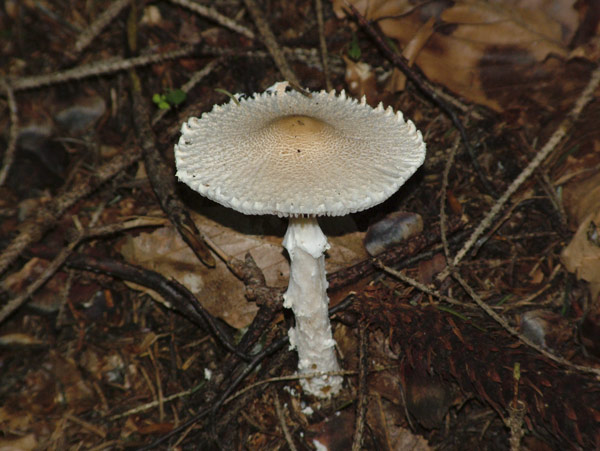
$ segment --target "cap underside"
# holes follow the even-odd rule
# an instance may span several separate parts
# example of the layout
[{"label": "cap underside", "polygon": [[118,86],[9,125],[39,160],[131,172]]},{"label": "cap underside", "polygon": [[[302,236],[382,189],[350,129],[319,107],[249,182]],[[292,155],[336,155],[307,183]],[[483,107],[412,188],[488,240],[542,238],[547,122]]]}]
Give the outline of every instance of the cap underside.
[{"label": "cap underside", "polygon": [[405,122],[400,114],[381,107],[374,109],[365,103],[323,91],[312,93],[311,99],[295,91],[274,93],[266,93],[214,108],[200,118],[191,118],[182,127],[182,135],[175,149],[178,178],[203,195],[221,204],[247,214],[273,214],[281,216],[314,215],[343,215],[369,208],[386,200],[409,178],[424,161],[425,147],[421,134],[410,121]]}]

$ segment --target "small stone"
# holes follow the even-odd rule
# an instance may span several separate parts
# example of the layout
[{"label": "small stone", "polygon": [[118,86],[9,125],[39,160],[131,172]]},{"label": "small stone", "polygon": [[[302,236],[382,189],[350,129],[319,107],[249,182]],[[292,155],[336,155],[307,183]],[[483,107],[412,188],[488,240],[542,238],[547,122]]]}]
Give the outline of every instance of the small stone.
[{"label": "small stone", "polygon": [[533,310],[522,314],[520,322],[520,329],[522,334],[538,345],[544,348],[559,351],[566,343],[572,339],[573,333],[573,327],[569,320],[557,313],[547,310]]},{"label": "small stone", "polygon": [[389,248],[394,246],[409,238],[421,233],[423,229],[423,221],[421,216],[415,213],[403,212],[395,212],[388,215],[368,228],[364,241],[365,248],[370,255],[374,256]]},{"label": "small stone", "polygon": [[98,96],[79,99],[76,103],[60,111],[56,114],[55,119],[67,132],[76,134],[84,132],[98,121],[106,111],[106,105],[104,100]]}]

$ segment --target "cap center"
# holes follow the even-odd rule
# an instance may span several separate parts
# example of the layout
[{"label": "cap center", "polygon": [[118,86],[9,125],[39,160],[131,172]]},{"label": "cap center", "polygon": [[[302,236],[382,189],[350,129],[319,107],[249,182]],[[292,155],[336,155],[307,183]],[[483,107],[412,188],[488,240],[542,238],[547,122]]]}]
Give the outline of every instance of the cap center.
[{"label": "cap center", "polygon": [[300,115],[291,115],[273,121],[270,125],[272,129],[276,130],[280,133],[286,134],[292,137],[303,137],[321,132],[327,125],[325,122],[308,116]]}]

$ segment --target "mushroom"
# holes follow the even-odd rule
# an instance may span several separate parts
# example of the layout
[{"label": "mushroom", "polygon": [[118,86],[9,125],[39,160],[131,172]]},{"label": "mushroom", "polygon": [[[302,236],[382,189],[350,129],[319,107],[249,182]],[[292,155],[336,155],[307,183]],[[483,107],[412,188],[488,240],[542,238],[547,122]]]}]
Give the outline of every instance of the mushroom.
[{"label": "mushroom", "polygon": [[425,147],[422,136],[411,121],[404,121],[402,114],[380,105],[375,109],[367,105],[364,96],[360,102],[346,97],[344,92],[313,92],[310,97],[289,89],[286,81],[275,84],[264,93],[246,97],[238,95],[231,101],[183,124],[179,142],[175,147],[177,177],[196,191],[214,201],[245,214],[273,214],[290,219],[283,243],[291,259],[289,287],[284,295],[284,306],[293,309],[296,325],[289,330],[290,347],[297,349],[299,375],[319,374],[300,380],[304,390],[317,397],[328,398],[340,390],[343,380],[342,376],[328,374],[339,370],[328,312],[327,280],[325,274],[324,253],[330,247],[317,221],[317,215],[339,216],[367,209],[384,201],[399,189],[424,161]]}]

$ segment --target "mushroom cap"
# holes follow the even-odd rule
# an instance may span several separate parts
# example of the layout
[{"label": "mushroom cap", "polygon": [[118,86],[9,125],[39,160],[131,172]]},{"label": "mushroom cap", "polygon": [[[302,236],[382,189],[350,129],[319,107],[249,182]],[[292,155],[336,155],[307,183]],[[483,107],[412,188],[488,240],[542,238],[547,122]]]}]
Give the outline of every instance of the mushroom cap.
[{"label": "mushroom cap", "polygon": [[400,188],[425,160],[425,145],[422,136],[411,121],[404,121],[401,112],[394,113],[391,107],[384,109],[381,103],[375,109],[367,105],[364,96],[361,102],[347,97],[343,91],[338,95],[333,92],[313,92],[311,97],[285,89],[288,83],[278,83],[264,93],[247,98],[236,97],[240,104],[233,100],[183,124],[179,142],[175,147],[177,178],[211,200],[246,214],[274,214],[280,216],[323,215],[338,216],[367,209],[384,201]]}]

